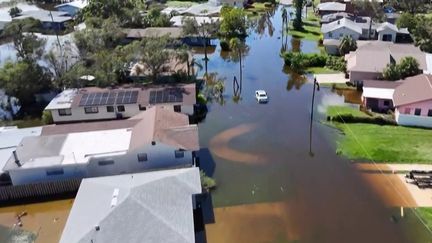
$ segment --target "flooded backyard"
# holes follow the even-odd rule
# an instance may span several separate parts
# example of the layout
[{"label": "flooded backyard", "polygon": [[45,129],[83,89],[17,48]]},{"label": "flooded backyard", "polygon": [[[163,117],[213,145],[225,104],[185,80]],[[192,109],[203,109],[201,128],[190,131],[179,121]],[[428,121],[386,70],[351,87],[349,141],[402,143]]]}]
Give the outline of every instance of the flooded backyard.
[{"label": "flooded backyard", "polygon": [[[269,25],[257,26],[246,40],[249,49],[243,60],[243,79],[240,100],[233,100],[232,80],[234,76],[239,77],[239,63],[234,62],[217,48],[209,57],[208,70],[225,79],[225,92],[223,105],[217,103],[209,104],[209,111],[205,120],[199,124],[201,165],[208,174],[216,179],[218,187],[212,194],[212,203],[214,207],[214,222],[206,225],[207,242],[211,243],[252,242],[296,242],[300,243],[369,242],[428,242],[431,236],[409,210],[405,219],[401,219],[390,198],[399,196],[391,188],[383,194],[371,185],[379,180],[368,180],[347,160],[337,156],[334,139],[338,132],[322,123],[327,105],[358,103],[360,94],[355,91],[336,92],[325,86],[315,93],[315,114],[311,141],[310,134],[311,99],[314,86],[310,76],[303,78],[285,68],[279,54],[285,42],[287,50],[300,50],[304,52],[320,52],[316,42],[281,38],[281,11],[277,10],[270,19],[274,29],[268,32]],[[37,235],[37,242],[49,243],[58,241],[68,213],[72,204],[72,199],[46,203],[0,208],[0,224],[11,228],[15,223],[15,216],[24,211],[29,214],[23,218],[23,229]],[[267,90],[270,101],[266,104],[257,104],[253,93],[259,89]],[[195,59],[199,60],[204,56],[197,54]]]}]

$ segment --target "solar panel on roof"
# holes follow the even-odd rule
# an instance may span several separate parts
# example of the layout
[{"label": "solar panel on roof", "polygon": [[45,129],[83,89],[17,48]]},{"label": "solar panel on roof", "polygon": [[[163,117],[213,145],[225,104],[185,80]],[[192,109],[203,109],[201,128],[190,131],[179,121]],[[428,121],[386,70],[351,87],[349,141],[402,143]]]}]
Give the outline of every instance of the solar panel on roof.
[{"label": "solar panel on roof", "polygon": [[181,90],[175,89],[167,89],[165,90],[156,91],[152,91],[150,92],[149,103],[151,104],[170,103],[175,103],[182,102],[183,100],[183,96]]},{"label": "solar panel on roof", "polygon": [[138,99],[139,91],[134,90],[136,91],[121,91],[99,92],[89,93],[83,94],[80,100],[79,105],[80,106],[99,106],[103,105],[126,104],[132,104],[136,103]]}]

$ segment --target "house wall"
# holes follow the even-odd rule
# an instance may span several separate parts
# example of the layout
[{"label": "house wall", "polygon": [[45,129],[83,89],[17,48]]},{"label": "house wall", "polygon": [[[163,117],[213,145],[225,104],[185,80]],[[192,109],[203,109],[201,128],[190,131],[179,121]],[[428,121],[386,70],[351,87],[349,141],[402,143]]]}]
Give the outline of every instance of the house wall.
[{"label": "house wall", "polygon": [[[123,118],[128,118],[137,115],[140,111],[138,104],[130,104],[125,106],[125,112],[117,112],[117,106],[115,106],[115,112],[107,112],[106,106],[98,106],[98,113],[92,113],[86,114],[84,108],[85,107],[79,107],[72,109],[72,114],[69,116],[60,116],[57,110],[51,110],[52,115],[54,123],[59,123],[79,121],[104,120],[113,119],[117,119],[116,113],[121,113]],[[194,111],[194,107],[191,105],[181,105],[181,113],[189,115],[193,115]],[[174,111],[174,104],[172,105],[158,105],[161,107],[169,110]],[[147,109],[153,107],[149,105],[150,106],[144,107]]]},{"label": "house wall", "polygon": [[325,49],[328,54],[335,55],[339,54],[339,50],[338,46],[332,45],[324,45]]},{"label": "house wall", "polygon": [[[432,111],[432,100],[428,100],[428,101],[419,102],[406,105],[398,106],[397,108],[401,114],[410,115],[414,115],[416,107],[417,108],[421,109],[421,115],[419,116],[423,116],[427,117],[429,109],[431,109]],[[406,109],[409,108],[411,112],[407,113],[406,114]]]},{"label": "house wall", "polygon": [[344,37],[345,36],[351,36],[354,40],[358,40],[360,36],[360,34],[348,28],[344,27],[325,33],[324,35],[324,39],[340,39]]},{"label": "house wall", "polygon": [[[115,106],[115,112],[107,112],[107,106],[98,106],[98,113],[85,113],[84,107],[80,107],[72,108],[71,112],[73,113],[69,116],[60,116],[57,110],[51,110],[52,115],[54,123],[61,122],[81,121],[92,120],[117,119],[116,113],[117,109],[117,106]],[[125,118],[133,116],[140,112],[138,104],[124,104],[125,112],[117,112],[122,114]]]},{"label": "house wall", "polygon": [[[89,162],[84,164],[62,165],[47,167],[21,168],[10,170],[9,172],[13,185],[19,185],[42,182],[71,179],[78,179],[92,177],[105,176],[140,172],[167,168],[188,167],[195,165],[193,151],[183,151],[184,156],[181,158],[175,158],[175,152],[178,148],[156,142],[155,146],[150,144],[131,151],[123,155],[101,157],[97,158],[91,158]],[[47,175],[47,170],[63,169],[64,174],[58,175]],[[142,162],[138,161],[138,153],[147,153],[147,161]],[[112,164],[101,165],[99,161],[112,161]]]},{"label": "house wall", "polygon": [[[427,116],[430,108],[432,111],[432,100],[428,100],[428,101],[419,102],[401,106],[396,107],[395,117],[397,122],[399,125],[412,126],[427,127],[431,127],[432,129],[432,117]],[[417,108],[421,109],[421,111],[420,116],[414,115],[415,113],[415,109]],[[409,112],[407,112],[407,109],[409,109]]]},{"label": "house wall", "polygon": [[382,75],[381,73],[371,72],[349,71],[349,76],[350,82],[354,83],[354,82],[358,81],[369,80],[373,80],[377,79]]},{"label": "house wall", "polygon": [[[394,108],[393,103],[394,102],[390,99],[384,99],[370,98],[366,98],[362,97],[363,101],[363,105],[369,109],[370,109],[375,112],[380,112],[384,113]],[[385,104],[387,100],[388,104],[388,105]]]},{"label": "house wall", "polygon": [[389,29],[384,29],[384,30],[378,33],[378,40],[383,41],[383,37],[388,34],[392,36],[391,42],[396,42],[396,34],[393,30]]},{"label": "house wall", "polygon": [[[10,178],[11,176],[12,185],[21,185],[35,183],[40,182],[44,182],[62,180],[77,178],[82,178],[86,177],[86,164],[75,164],[73,165],[64,165],[54,166],[49,168],[45,167],[27,168],[19,168],[14,170],[10,170],[9,172]],[[47,171],[55,169],[61,169],[62,167],[64,174],[58,175],[47,175]]]}]

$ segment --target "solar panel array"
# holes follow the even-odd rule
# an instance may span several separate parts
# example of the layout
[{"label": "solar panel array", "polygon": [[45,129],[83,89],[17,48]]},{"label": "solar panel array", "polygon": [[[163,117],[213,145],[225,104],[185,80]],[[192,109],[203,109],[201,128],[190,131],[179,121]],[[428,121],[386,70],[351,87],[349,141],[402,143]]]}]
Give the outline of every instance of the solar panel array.
[{"label": "solar panel array", "polygon": [[138,91],[112,91],[110,92],[103,92],[85,93],[81,98],[79,104],[79,106],[101,106],[105,105],[124,104],[132,104],[137,103],[138,97]]},{"label": "solar panel array", "polygon": [[151,104],[170,103],[174,103],[183,102],[183,98],[182,91],[178,89],[164,89],[166,90],[154,91],[150,91],[150,95],[149,102]]}]

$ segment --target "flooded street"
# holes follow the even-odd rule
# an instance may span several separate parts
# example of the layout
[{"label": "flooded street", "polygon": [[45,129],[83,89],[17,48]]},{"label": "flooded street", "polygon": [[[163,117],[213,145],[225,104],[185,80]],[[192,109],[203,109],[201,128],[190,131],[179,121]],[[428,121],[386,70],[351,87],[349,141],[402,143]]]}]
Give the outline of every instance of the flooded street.
[{"label": "flooded street", "polygon": [[[412,213],[407,212],[407,219],[397,220],[398,212],[390,198],[399,196],[388,188],[383,195],[371,183],[388,183],[384,180],[373,180],[366,178],[347,160],[336,155],[334,139],[338,132],[323,123],[326,106],[347,103],[359,104],[360,93],[354,91],[336,92],[325,86],[316,92],[312,137],[310,140],[311,102],[313,89],[312,76],[302,77],[285,68],[279,55],[281,49],[320,52],[317,42],[281,38],[281,11],[277,10],[271,18],[272,27],[256,25],[246,42],[249,48],[243,60],[243,79],[240,99],[233,100],[233,76],[239,77],[239,63],[232,60],[228,53],[221,53],[219,45],[209,57],[208,70],[225,79],[225,92],[223,104],[209,104],[209,111],[205,120],[199,124],[201,165],[208,175],[216,179],[218,188],[211,194],[214,208],[214,222],[206,225],[207,242],[212,243],[265,242],[330,243],[427,242],[430,238],[429,234]],[[23,218],[23,229],[37,235],[37,242],[49,243],[58,241],[72,204],[74,200],[64,200],[46,203],[0,208],[0,224],[11,228],[16,222],[16,215],[24,211],[29,214]],[[254,93],[260,89],[266,90],[270,101],[266,104],[257,104]],[[194,57],[200,61],[204,55],[200,54]]]},{"label": "flooded street", "polygon": [[[283,61],[279,56],[281,44],[280,23],[280,12],[277,11],[272,21],[275,29],[273,36],[252,33],[247,40],[249,50],[244,60],[242,91],[240,101],[233,102],[232,80],[234,76],[239,77],[239,63],[227,62],[219,56],[219,46],[214,54],[210,56],[209,72],[215,72],[226,79],[225,84],[226,90],[225,101],[223,105],[215,103],[210,106],[206,120],[199,125],[202,163],[207,173],[216,179],[218,187],[212,194],[215,218],[215,222],[206,226],[208,242],[391,242],[424,242],[424,238],[412,238],[411,227],[430,238],[418,221],[412,221],[409,225],[396,222],[391,219],[397,215],[387,202],[349,162],[335,154],[334,130],[320,123],[324,116],[326,106],[347,102],[358,103],[360,95],[354,91],[347,92],[345,96],[332,92],[330,88],[322,88],[316,95],[312,145],[309,136],[309,129],[313,84],[306,79],[302,79],[283,68]],[[299,48],[304,52],[320,52],[315,42],[292,40],[288,37],[288,50]],[[268,104],[257,104],[253,92],[259,89],[267,90],[270,100]]]}]

